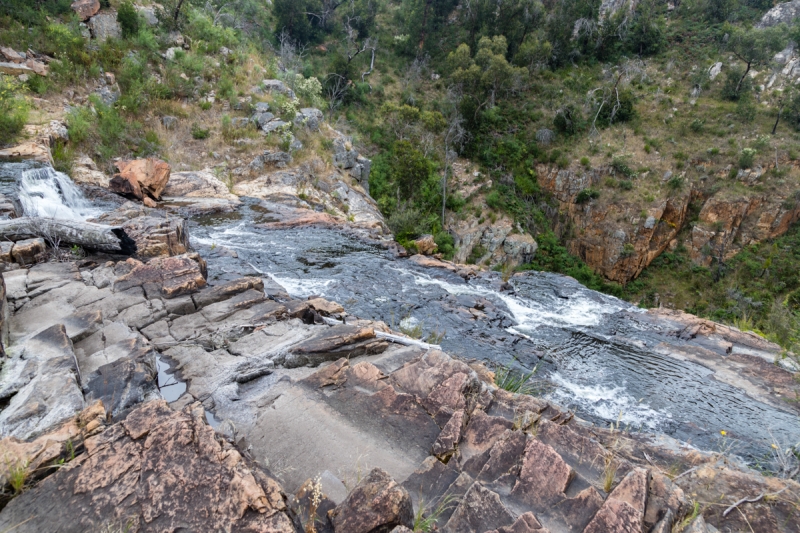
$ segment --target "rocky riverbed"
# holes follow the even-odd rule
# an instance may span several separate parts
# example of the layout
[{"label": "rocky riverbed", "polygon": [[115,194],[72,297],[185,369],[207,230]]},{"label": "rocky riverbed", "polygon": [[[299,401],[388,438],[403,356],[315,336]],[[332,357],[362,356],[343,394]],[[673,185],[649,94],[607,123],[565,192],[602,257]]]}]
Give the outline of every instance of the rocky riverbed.
[{"label": "rocky riverbed", "polygon": [[[796,382],[790,371],[772,364],[780,350],[762,338],[685,314],[642,310],[587,290],[570,278],[538,273],[519,275],[504,283],[499,275],[420,256],[402,259],[383,237],[383,227],[365,199],[364,220],[330,216],[265,177],[256,198],[237,198],[208,173],[179,173],[174,182],[148,188],[169,198],[156,209],[123,200],[94,185],[81,191],[90,198],[78,216],[123,229],[138,250],[133,257],[93,253],[82,257],[54,252],[47,239],[17,241],[4,256],[2,325],[4,354],[0,374],[0,480],[3,486],[0,531],[238,531],[367,533],[432,529],[451,532],[798,531],[800,487],[794,481],[765,476],[750,468],[761,452],[764,466],[778,464],[769,442],[797,440]],[[539,396],[511,393],[497,386],[493,370],[498,363],[541,370]],[[17,212],[19,168],[4,167],[8,210]],[[63,201],[70,184],[45,171],[33,186],[56,188],[53,201]],[[48,196],[29,188],[35,205]]]}]

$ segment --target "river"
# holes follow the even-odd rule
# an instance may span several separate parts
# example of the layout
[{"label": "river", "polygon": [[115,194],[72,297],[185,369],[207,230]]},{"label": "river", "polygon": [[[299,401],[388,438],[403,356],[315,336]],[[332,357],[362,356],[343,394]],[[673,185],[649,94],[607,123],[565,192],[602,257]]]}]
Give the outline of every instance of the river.
[{"label": "river", "polygon": [[[394,258],[381,247],[336,230],[315,228],[265,229],[258,224],[272,220],[269,212],[257,200],[245,199],[243,206],[233,213],[192,218],[190,227],[191,243],[207,259],[210,283],[251,274],[273,279],[294,297],[321,296],[341,303],[351,315],[384,321],[394,328],[418,333],[457,357],[482,360],[491,366],[509,365],[521,371],[538,370],[533,381],[538,393],[598,425],[617,423],[628,430],[663,433],[707,450],[734,450],[754,462],[769,451],[772,438],[785,445],[800,442],[800,419],[788,408],[784,410],[749,398],[742,390],[713,379],[712,371],[701,365],[666,355],[654,349],[669,334],[668,327],[645,317],[644,311],[622,300],[587,289],[571,278],[551,273],[529,272],[510,278],[515,291],[502,291],[500,273],[488,272],[468,281],[446,270],[420,267],[411,260]],[[94,205],[71,189],[65,175],[33,169],[29,164],[0,164],[0,192],[18,199],[27,215],[84,218],[92,216],[108,206]],[[671,337],[672,344],[683,342]]]}]

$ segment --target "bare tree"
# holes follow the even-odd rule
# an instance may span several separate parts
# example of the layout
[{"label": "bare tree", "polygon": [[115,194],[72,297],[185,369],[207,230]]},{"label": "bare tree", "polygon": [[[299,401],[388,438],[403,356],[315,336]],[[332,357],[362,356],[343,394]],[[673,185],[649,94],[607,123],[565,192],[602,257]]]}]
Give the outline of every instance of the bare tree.
[{"label": "bare tree", "polygon": [[343,102],[351,83],[346,77],[336,73],[328,74],[326,81],[326,94],[328,98],[329,110],[331,113],[340,106]]},{"label": "bare tree", "polygon": [[595,105],[599,104],[591,125],[590,132],[591,137],[599,134],[596,125],[602,111],[606,108],[611,107],[609,123],[613,123],[618,113],[622,106],[622,102],[620,98],[620,90],[622,86],[637,78],[643,80],[647,78],[644,62],[637,59],[625,61],[619,65],[612,78],[613,84],[610,86],[598,88],[589,93],[589,97]]},{"label": "bare tree", "polygon": [[302,70],[303,64],[303,60],[306,54],[306,49],[304,45],[298,45],[284,29],[279,36],[279,48],[277,52],[279,59],[279,68],[286,74],[285,77],[291,89],[294,90],[297,77],[296,75]]},{"label": "bare tree", "polygon": [[443,134],[444,168],[444,172],[442,182],[442,227],[444,230],[445,220],[446,196],[448,171],[450,167],[452,149],[455,148],[460,151],[468,138],[468,133],[464,126],[464,119],[459,111],[458,104],[461,100],[461,93],[460,88],[456,87],[448,88],[447,102],[443,114],[446,121],[446,125]]}]

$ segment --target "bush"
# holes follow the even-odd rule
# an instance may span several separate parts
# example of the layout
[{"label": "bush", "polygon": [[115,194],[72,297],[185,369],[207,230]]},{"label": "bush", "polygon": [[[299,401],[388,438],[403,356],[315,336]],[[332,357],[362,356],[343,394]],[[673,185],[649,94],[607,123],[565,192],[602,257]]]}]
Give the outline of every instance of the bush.
[{"label": "bush", "polygon": [[454,246],[455,242],[452,235],[445,231],[442,231],[435,234],[434,239],[440,253],[442,253],[443,257],[448,260],[452,259],[455,252],[455,248]]},{"label": "bush", "polygon": [[119,23],[122,33],[123,38],[131,38],[138,35],[140,27],[140,22],[138,14],[132,3],[127,0],[120,5],[117,14],[117,22]]},{"label": "bush", "polygon": [[193,124],[191,128],[191,134],[194,139],[199,140],[207,139],[210,135],[210,129],[204,129],[197,125],[198,124]]},{"label": "bush", "polygon": [[573,135],[581,131],[584,125],[584,120],[580,111],[577,107],[570,105],[566,105],[557,111],[553,120],[554,128],[558,132],[568,136]]},{"label": "bush", "polygon": [[21,94],[21,85],[8,76],[0,75],[0,145],[11,141],[21,132],[27,121],[29,109],[28,105]]},{"label": "bush", "polygon": [[587,188],[580,191],[577,196],[575,202],[578,204],[582,204],[590,201],[591,200],[599,198],[600,194],[596,189],[591,188]]},{"label": "bush", "polygon": [[499,210],[502,205],[501,194],[497,191],[491,191],[486,197],[486,203],[490,208],[495,210]]},{"label": "bush", "polygon": [[746,75],[739,88],[738,92],[736,89],[745,71],[739,67],[730,67],[726,72],[721,93],[722,98],[731,101],[739,101],[740,98],[748,94],[752,91],[752,81],[750,77]]},{"label": "bush", "polygon": [[631,91],[626,90],[619,92],[619,101],[614,100],[606,102],[598,111],[597,120],[597,125],[603,127],[607,127],[615,123],[627,122],[633,119],[636,115],[634,104],[635,98]]},{"label": "bush", "polygon": [[633,186],[633,182],[629,180],[621,180],[619,183],[619,187],[624,190],[632,190]]},{"label": "bush", "polygon": [[617,173],[621,174],[627,178],[635,177],[636,173],[628,166],[624,159],[620,158],[614,158],[611,165],[613,170]]},{"label": "bush", "polygon": [[674,176],[667,181],[667,185],[670,189],[674,190],[678,190],[682,188],[683,186],[683,178],[676,176]]},{"label": "bush", "polygon": [[581,165],[587,168],[589,168],[591,164],[590,160],[588,157],[584,156],[585,157],[581,157],[580,161]]},{"label": "bush", "polygon": [[756,154],[756,150],[749,148],[744,148],[740,154],[738,164],[739,162],[739,167],[743,169],[752,168],[754,160]]}]

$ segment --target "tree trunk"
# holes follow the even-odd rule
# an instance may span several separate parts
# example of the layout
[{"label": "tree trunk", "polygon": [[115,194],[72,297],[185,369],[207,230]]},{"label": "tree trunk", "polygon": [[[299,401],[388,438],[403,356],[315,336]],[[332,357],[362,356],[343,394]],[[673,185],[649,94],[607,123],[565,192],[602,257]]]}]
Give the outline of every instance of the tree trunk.
[{"label": "tree trunk", "polygon": [[[779,107],[775,123],[774,124],[771,134],[775,136],[776,132],[781,116],[783,107],[782,103]],[[777,158],[776,160],[776,166],[777,164]]]},{"label": "tree trunk", "polygon": [[179,0],[174,13],[174,22],[177,23],[184,0]]},{"label": "tree trunk", "polygon": [[43,218],[20,217],[15,219],[0,221],[0,239],[11,241],[42,237],[51,245],[58,244],[77,245],[91,250],[129,255],[136,253],[136,244],[125,232],[122,228],[80,221]]},{"label": "tree trunk", "polygon": [[748,74],[751,67],[751,62],[748,62],[747,65],[746,69],[743,75],[737,84],[735,92],[738,98],[740,88],[747,75]]},{"label": "tree trunk", "polygon": [[419,44],[419,50],[421,51],[423,50],[426,37],[427,27],[428,14],[429,10],[432,0],[425,0],[425,6],[423,14],[423,19],[421,36]]},{"label": "tree trunk", "polygon": [[442,194],[443,198],[442,201],[442,232],[445,228],[445,219],[446,197],[447,171],[448,171],[447,154],[447,146],[445,146],[445,163],[444,174],[442,182]]}]

